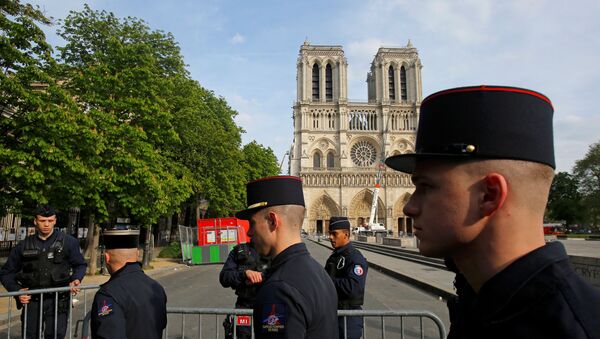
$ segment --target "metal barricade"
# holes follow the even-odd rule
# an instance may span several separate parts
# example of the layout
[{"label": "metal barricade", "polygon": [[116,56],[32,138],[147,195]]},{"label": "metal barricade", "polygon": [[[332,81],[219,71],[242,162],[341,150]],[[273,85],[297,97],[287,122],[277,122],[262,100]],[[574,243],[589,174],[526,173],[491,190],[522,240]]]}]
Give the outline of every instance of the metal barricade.
[{"label": "metal barricade", "polygon": [[[50,315],[53,319],[53,324],[45,326],[54,326],[54,337],[57,338],[58,317],[57,317],[59,305],[59,293],[68,295],[67,333],[69,338],[73,338],[73,327],[77,336],[77,324],[83,320],[78,320],[73,325],[73,318],[83,319],[87,313],[93,299],[93,293],[88,303],[88,294],[92,290],[96,290],[101,286],[97,285],[82,285],[76,287],[81,290],[76,296],[69,292],[71,287],[64,287],[28,290],[12,292],[0,293],[0,337],[11,338],[11,332],[13,337],[15,337],[15,332],[26,332],[27,328],[27,321],[29,304],[24,304],[22,310],[24,324],[21,324],[20,314],[16,306],[17,301],[13,302],[13,298],[17,298],[21,295],[31,295],[33,299],[37,299],[38,307],[38,332],[41,336],[44,332],[44,302],[54,302],[54,309]],[[83,298],[83,303],[74,304],[75,298]],[[84,296],[79,296],[81,292]]]},{"label": "metal barricade", "polygon": [[[348,316],[358,316],[363,317],[363,339],[372,338],[383,338],[389,337],[398,338],[438,338],[442,339],[446,337],[446,329],[440,318],[433,313],[428,311],[396,310],[339,310],[337,315],[344,318],[344,325]],[[234,315],[235,319],[239,316],[252,316],[252,309],[201,308],[168,307],[167,312],[170,317],[162,338],[213,338],[217,339],[225,337],[223,327],[221,323],[226,315],[230,314]],[[406,326],[406,318],[416,318],[419,326]],[[429,319],[434,326],[427,334],[423,319]],[[186,322],[186,316],[197,316],[193,324]],[[234,321],[233,336],[237,339],[237,321]],[[181,315],[181,321],[177,323],[173,321],[173,315]],[[395,318],[400,321],[395,326],[390,320]],[[204,316],[215,319],[210,319],[205,322]],[[367,321],[369,325],[369,331],[367,331]],[[338,326],[337,323],[330,326]],[[173,330],[179,328],[179,331]],[[346,332],[343,337],[346,338]]]}]

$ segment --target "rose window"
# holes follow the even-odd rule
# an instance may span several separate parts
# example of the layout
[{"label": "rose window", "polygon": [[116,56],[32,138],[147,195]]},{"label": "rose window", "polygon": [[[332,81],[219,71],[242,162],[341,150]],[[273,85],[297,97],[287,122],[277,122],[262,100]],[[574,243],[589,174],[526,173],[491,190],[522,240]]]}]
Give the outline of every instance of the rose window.
[{"label": "rose window", "polygon": [[376,150],[373,145],[366,141],[360,141],[352,146],[350,153],[351,158],[355,165],[363,167],[367,167],[373,165],[376,159]]}]

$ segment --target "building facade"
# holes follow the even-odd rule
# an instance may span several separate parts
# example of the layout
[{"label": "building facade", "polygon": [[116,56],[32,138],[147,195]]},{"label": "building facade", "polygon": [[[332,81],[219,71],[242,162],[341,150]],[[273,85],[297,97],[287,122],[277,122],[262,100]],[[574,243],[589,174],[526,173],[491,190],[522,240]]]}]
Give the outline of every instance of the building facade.
[{"label": "building facade", "polygon": [[297,98],[293,108],[294,142],[290,152],[290,174],[302,177],[307,210],[303,227],[308,232],[326,233],[329,229],[329,219],[333,216],[347,216],[354,227],[368,223],[377,175],[382,175],[376,214],[377,221],[383,223],[397,235],[412,233],[412,220],[404,215],[402,210],[414,188],[408,175],[387,168],[380,163],[385,157],[414,151],[420,104],[422,99],[421,70],[422,66],[417,51],[410,42],[403,48],[379,48],[367,76],[368,101],[364,102],[349,101],[347,94],[347,63],[342,46],[312,45],[306,41],[301,47],[297,63]]}]

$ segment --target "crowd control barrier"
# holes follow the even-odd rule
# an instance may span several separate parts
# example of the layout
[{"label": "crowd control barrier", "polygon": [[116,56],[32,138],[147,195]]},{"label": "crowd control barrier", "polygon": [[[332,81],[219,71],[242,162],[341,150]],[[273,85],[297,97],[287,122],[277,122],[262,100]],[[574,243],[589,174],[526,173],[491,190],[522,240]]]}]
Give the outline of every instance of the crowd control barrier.
[{"label": "crowd control barrier", "polygon": [[[338,310],[338,316],[344,317],[344,322],[347,316],[363,316],[363,339],[372,338],[400,338],[404,339],[415,338],[446,338],[446,330],[442,321],[433,313],[428,311],[396,310]],[[235,327],[241,322],[236,320],[242,316],[245,324],[245,319],[252,316],[252,309],[199,308],[167,307],[168,323],[163,335],[165,339],[180,338],[208,338],[213,339],[225,338],[222,324],[226,315],[230,314],[235,315],[234,328],[234,338],[237,338]],[[346,338],[346,332],[343,337]]]},{"label": "crowd control barrier", "polygon": [[[25,304],[21,310],[17,309],[17,301],[14,299],[20,295],[30,295],[34,298],[39,299],[39,311],[36,315],[38,318],[38,333],[42,333],[44,322],[42,321],[43,315],[42,311],[44,302],[54,302],[54,311],[51,313],[53,321],[44,326],[54,326],[55,339],[57,338],[56,330],[57,326],[57,319],[54,315],[58,314],[59,295],[68,294],[68,308],[66,338],[80,338],[77,334],[77,326],[81,324],[84,318],[89,311],[96,291],[100,286],[98,285],[82,285],[77,287],[81,290],[75,295],[69,292],[72,287],[66,287],[39,289],[13,292],[0,293],[0,338],[19,338],[22,332],[27,331],[27,314],[28,304]],[[21,320],[21,311],[25,312],[24,316],[23,327]]]}]

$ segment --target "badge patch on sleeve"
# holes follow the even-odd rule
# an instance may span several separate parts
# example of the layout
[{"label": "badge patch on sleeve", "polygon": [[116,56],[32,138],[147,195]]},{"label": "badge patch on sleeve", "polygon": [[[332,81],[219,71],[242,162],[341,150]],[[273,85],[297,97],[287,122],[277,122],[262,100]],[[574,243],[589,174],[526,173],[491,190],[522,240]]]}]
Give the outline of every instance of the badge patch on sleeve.
[{"label": "badge patch on sleeve", "polygon": [[261,325],[261,329],[263,333],[279,333],[285,331],[286,319],[286,313],[284,304],[264,304],[263,308]]},{"label": "badge patch on sleeve", "polygon": [[364,272],[363,268],[359,265],[355,265],[353,271],[357,276],[361,276],[365,273]]},{"label": "badge patch on sleeve", "polygon": [[113,305],[106,302],[108,301],[104,300],[103,301],[102,305],[99,305],[98,310],[98,316],[103,317],[104,317],[112,313],[113,311],[112,306]]}]

